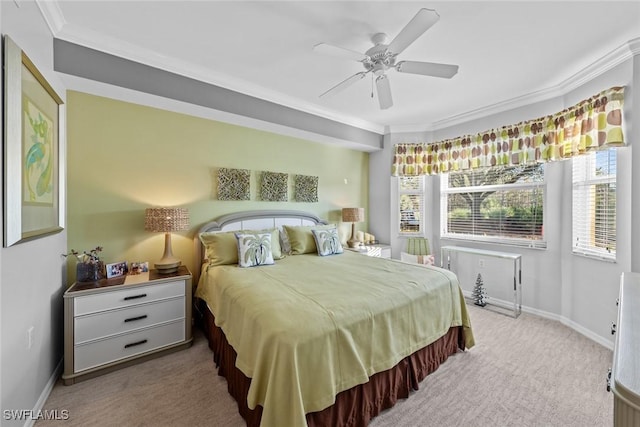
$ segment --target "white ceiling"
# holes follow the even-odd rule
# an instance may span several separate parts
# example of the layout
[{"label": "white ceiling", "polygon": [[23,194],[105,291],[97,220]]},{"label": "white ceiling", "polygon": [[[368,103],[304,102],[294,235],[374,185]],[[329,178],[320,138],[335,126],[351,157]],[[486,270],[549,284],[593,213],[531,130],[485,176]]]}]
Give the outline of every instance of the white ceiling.
[{"label": "white ceiling", "polygon": [[[336,120],[376,131],[387,129],[405,130],[435,127],[455,117],[470,117],[476,112],[542,93],[561,91],[565,83],[613,52],[628,51],[629,42],[640,37],[640,2],[586,1],[543,2],[425,1],[314,1],[59,1],[43,3],[43,9],[56,37]],[[314,45],[323,42],[362,52],[371,47],[370,36],[377,32],[386,32],[392,39],[422,7],[435,9],[442,18],[400,55],[398,59],[459,64],[459,73],[449,80],[388,71],[395,105],[387,110],[380,110],[369,76],[335,96],[325,99],[318,96],[339,82],[363,69],[361,63],[321,55],[312,50]]]}]

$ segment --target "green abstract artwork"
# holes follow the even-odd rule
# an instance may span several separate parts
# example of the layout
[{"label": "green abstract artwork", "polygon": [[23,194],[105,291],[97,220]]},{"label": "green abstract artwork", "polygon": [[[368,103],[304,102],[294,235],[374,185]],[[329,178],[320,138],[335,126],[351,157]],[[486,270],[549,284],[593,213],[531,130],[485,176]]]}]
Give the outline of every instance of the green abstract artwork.
[{"label": "green abstract artwork", "polygon": [[25,97],[23,116],[24,135],[23,140],[23,177],[24,181],[23,192],[23,202],[31,204],[43,204],[52,205],[54,200],[53,187],[53,175],[54,159],[53,134],[54,122],[48,117],[30,100]]}]

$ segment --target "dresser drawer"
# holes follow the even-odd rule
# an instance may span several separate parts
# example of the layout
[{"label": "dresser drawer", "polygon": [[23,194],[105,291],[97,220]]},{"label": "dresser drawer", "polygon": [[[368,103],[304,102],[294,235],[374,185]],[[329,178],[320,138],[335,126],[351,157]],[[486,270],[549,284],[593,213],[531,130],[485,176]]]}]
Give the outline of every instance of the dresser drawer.
[{"label": "dresser drawer", "polygon": [[149,328],[118,336],[75,346],[74,372],[78,372],[109,363],[142,353],[184,341],[185,337],[185,323],[183,318],[182,320]]},{"label": "dresser drawer", "polygon": [[126,307],[168,298],[185,295],[185,284],[184,280],[178,280],[166,283],[144,286],[139,286],[121,290],[77,297],[74,304],[74,315],[77,316],[107,310]]},{"label": "dresser drawer", "polygon": [[74,344],[79,344],[84,342],[127,332],[165,322],[182,319],[185,317],[185,300],[183,296],[162,300],[147,304],[139,304],[131,307],[84,315],[74,319]]}]

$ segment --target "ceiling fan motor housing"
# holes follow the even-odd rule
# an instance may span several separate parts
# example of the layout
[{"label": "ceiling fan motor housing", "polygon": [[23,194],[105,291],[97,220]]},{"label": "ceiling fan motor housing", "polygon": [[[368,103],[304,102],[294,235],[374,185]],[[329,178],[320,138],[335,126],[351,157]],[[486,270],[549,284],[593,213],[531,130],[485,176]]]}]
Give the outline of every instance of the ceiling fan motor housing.
[{"label": "ceiling fan motor housing", "polygon": [[372,36],[371,40],[375,45],[364,53],[369,59],[362,62],[367,71],[371,71],[378,76],[384,73],[386,70],[395,65],[396,54],[395,55],[388,51],[388,46],[386,43],[387,39],[387,35],[383,33],[377,33]]}]

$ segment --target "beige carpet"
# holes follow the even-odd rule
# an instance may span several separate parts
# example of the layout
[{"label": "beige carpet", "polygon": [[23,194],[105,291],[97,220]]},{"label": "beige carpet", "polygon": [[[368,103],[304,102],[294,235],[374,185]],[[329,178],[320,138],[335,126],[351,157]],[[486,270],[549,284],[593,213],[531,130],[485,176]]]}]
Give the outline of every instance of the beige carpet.
[{"label": "beige carpet", "polygon": [[[612,426],[612,395],[606,392],[605,377],[613,356],[610,351],[556,322],[525,314],[515,319],[470,305],[471,317],[477,344],[473,349],[450,357],[438,370],[423,381],[420,390],[370,422],[370,427],[459,426],[578,426]],[[69,421],[38,421],[35,427],[58,426],[241,426],[246,425],[238,414],[235,402],[226,392],[226,380],[217,376],[210,352],[201,333],[197,331],[194,345],[189,349],[70,386],[56,384],[43,409],[69,410]]]}]

